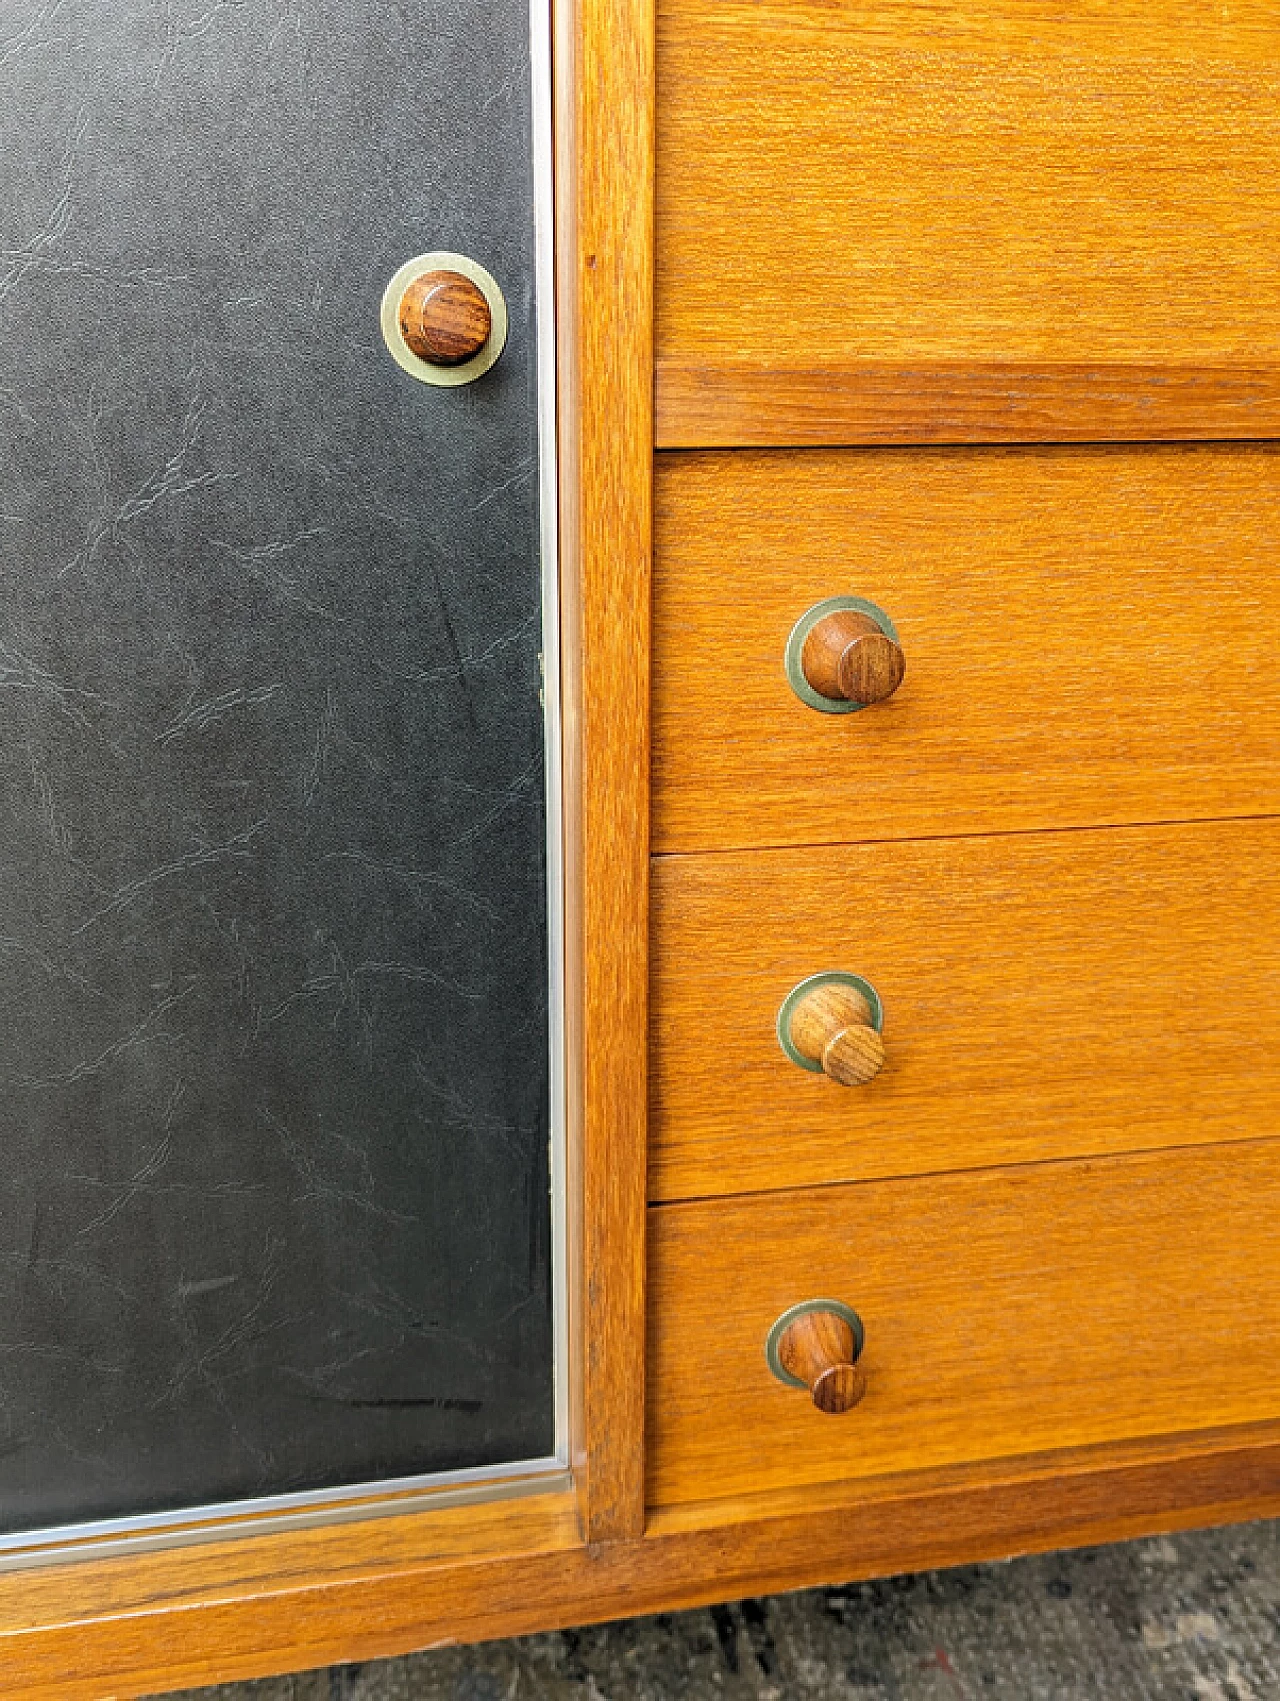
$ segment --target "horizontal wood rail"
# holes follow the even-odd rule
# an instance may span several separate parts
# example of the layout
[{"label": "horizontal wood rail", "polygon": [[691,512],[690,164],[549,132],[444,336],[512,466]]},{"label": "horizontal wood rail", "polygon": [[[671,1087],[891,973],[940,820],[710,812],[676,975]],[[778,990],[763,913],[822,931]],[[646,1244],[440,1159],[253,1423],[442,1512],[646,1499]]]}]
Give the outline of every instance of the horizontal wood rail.
[{"label": "horizontal wood rail", "polygon": [[709,363],[659,358],[656,371],[656,445],[661,448],[1254,439],[1280,437],[1280,362],[1201,364],[979,362],[864,363],[843,361],[791,366],[729,360]]},{"label": "horizontal wood rail", "polygon": [[177,1684],[186,1687],[400,1654],[438,1644],[533,1632],[787,1589],[1212,1524],[1280,1513],[1280,1425],[1028,1459],[1001,1467],[885,1479],[852,1492],[839,1486],[690,1507],[653,1516],[647,1536],[592,1547],[577,1538],[577,1505],[570,1494],[177,1551],[39,1570],[6,1579],[0,1599],[0,1669],[6,1701],[121,1701]]}]

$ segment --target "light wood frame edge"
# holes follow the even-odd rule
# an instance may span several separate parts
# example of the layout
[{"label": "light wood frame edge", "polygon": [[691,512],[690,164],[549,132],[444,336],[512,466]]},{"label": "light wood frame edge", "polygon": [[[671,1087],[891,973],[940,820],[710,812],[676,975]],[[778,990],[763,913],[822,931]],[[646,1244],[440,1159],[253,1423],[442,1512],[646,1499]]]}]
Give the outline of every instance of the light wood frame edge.
[{"label": "light wood frame edge", "polygon": [[570,1335],[574,1360],[571,1451],[584,1539],[592,1542],[637,1536],[644,1524],[644,1466],[649,870],[650,577],[653,464],[653,243],[655,0],[556,0],[555,35],[559,376],[567,893],[567,1018],[571,1224]]}]

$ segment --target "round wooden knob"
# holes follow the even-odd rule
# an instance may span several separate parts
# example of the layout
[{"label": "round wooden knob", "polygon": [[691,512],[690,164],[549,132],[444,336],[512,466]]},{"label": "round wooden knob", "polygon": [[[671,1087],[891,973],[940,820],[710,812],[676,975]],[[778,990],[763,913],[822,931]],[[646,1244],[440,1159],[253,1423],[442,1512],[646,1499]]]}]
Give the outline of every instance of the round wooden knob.
[{"label": "round wooden knob", "polygon": [[818,986],[800,998],[791,1012],[789,1033],[793,1046],[802,1056],[819,1065],[826,1076],[842,1086],[862,1085],[873,1079],[883,1067],[886,1056],[883,1039],[872,1024],[872,1013],[867,1000],[854,986],[838,983]]},{"label": "round wooden knob", "polygon": [[857,1363],[861,1345],[848,1321],[835,1311],[812,1310],[794,1318],[779,1335],[776,1348],[778,1362],[784,1371],[807,1387],[815,1407],[824,1414],[846,1413],[860,1402],[866,1392],[867,1378]]},{"label": "round wooden knob", "polygon": [[805,639],[801,654],[801,668],[810,687],[824,698],[866,706],[886,700],[897,690],[905,675],[905,657],[900,646],[868,615],[855,610],[838,610],[819,619]]},{"label": "round wooden knob", "polygon": [[436,366],[458,366],[474,358],[484,347],[492,332],[492,315],[486,296],[476,284],[459,272],[443,270],[425,273],[414,280],[402,296],[399,307],[399,325],[406,343],[421,360]]}]

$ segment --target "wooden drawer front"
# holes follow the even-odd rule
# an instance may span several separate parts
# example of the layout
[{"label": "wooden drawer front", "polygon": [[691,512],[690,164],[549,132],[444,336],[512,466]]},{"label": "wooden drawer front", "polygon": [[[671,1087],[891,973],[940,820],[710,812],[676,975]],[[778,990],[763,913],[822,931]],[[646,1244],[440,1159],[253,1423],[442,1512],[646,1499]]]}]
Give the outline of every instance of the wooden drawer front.
[{"label": "wooden drawer front", "polygon": [[[1152,447],[1138,449],[900,450],[663,456],[658,458],[654,665],[654,834],[658,850],[688,850],[1265,813],[1280,808],[1280,670],[1274,663],[1280,609],[1280,447]],[[850,592],[880,606],[898,627],[907,675],[894,697],[854,714],[825,714],[800,702],[783,670],[791,626],[816,602]]]},{"label": "wooden drawer front", "polygon": [[1280,40],[1271,1],[1153,6],[1138,0],[979,0],[962,8],[913,0],[663,0],[659,8],[657,230],[658,439],[667,445],[811,441],[976,440],[982,437],[1259,435],[1280,425]]},{"label": "wooden drawer front", "polygon": [[[1280,1415],[1280,1143],[1266,1141],[1089,1163],[1040,1166],[659,1207],[651,1211],[649,1428],[651,1500],[663,1504],[1261,1420]],[[765,1362],[765,1339],[776,1316],[808,1298],[840,1299],[855,1309],[865,1325],[866,1397],[838,1417],[818,1412],[805,1391],[779,1384]]]},{"label": "wooden drawer front", "polygon": [[[1048,834],[656,860],[653,873],[654,954],[650,1197],[671,1199],[1261,1136],[1280,1128],[1280,821]],[[864,1086],[844,1087],[796,1066],[779,1048],[774,1019],[787,992],[807,976],[830,970],[850,971],[869,980],[885,1002],[883,1073]]]}]

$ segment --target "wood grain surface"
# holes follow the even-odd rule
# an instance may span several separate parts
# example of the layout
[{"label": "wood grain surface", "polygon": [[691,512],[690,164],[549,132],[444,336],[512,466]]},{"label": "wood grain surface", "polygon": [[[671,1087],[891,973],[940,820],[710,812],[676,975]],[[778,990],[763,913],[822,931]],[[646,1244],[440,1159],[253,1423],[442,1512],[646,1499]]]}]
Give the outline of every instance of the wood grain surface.
[{"label": "wood grain surface", "polygon": [[411,351],[427,363],[443,366],[460,365],[478,354],[492,334],[492,317],[488,299],[473,280],[455,271],[435,270],[417,276],[400,299],[398,314],[401,331]]},{"label": "wood grain surface", "polygon": [[[1090,435],[1213,435],[1231,414],[1253,413],[1240,435],[1280,429],[1280,33],[1267,0],[1232,5],[1030,0],[857,0],[663,0],[659,10],[658,290],[659,442],[757,442],[739,384],[755,367],[773,371],[755,393],[770,414],[769,389],[784,392],[770,441],[885,440],[921,411],[921,385],[863,386],[862,372],[946,368],[930,411],[948,413],[961,396],[968,435],[984,436],[983,411],[1025,437],[1027,406],[1045,411],[1053,435],[1093,402],[1100,415]],[[1183,369],[1176,396],[1155,383],[1134,383],[1138,367]],[[839,424],[826,426],[807,375],[818,370]],[[741,432],[716,417],[716,396],[739,416]],[[968,367],[986,400],[978,403],[955,367]],[[1118,394],[1120,419],[1107,419],[1106,390]],[[799,435],[801,418],[817,414],[814,436]]]},{"label": "wood grain surface", "polygon": [[887,700],[902,683],[906,665],[900,648],[869,615],[842,609],[820,619],[806,637],[801,653],[801,666],[805,680],[821,696],[833,701],[845,701],[867,706]]},{"label": "wood grain surface", "polygon": [[[1280,450],[1265,446],[705,453],[658,458],[654,651],[654,845],[668,851],[1254,814],[1280,809],[1280,674],[1272,657],[1280,612]],[[820,599],[845,592],[871,599],[895,621],[906,655],[906,679],[890,700],[854,714],[825,715],[801,704],[786,680],[782,658],[793,622]]]},{"label": "wood grain surface", "polygon": [[822,984],[799,999],[790,1012],[787,1027],[792,1045],[803,1058],[820,1066],[826,1076],[846,1088],[868,1083],[883,1069],[885,1055],[882,1037],[873,1025],[870,1004],[852,985]]},{"label": "wood grain surface", "polygon": [[588,1547],[575,1539],[576,1508],[570,1495],[516,1503],[481,1514],[470,1507],[457,1528],[442,1527],[439,1513],[168,1553],[94,1562],[0,1578],[0,1660],[6,1701],[101,1701],[405,1653],[438,1644],[537,1631],[775,1591],[1280,1513],[1280,1426],[1269,1425],[1142,1444],[1062,1452],[975,1470],[959,1468],[658,1511],[645,1538]]},{"label": "wood grain surface", "polygon": [[1196,364],[1119,361],[1092,364],[1004,359],[899,363],[868,361],[855,354],[806,365],[795,351],[773,362],[724,357],[659,358],[656,366],[655,441],[659,448],[1263,439],[1280,436],[1280,361],[1236,361]]},{"label": "wood grain surface", "polygon": [[[1280,1106],[1280,820],[993,837],[658,860],[655,866],[651,1199],[687,1198],[1262,1136],[1276,1132]],[[846,1089],[789,1061],[775,1037],[775,1016],[786,994],[805,977],[832,969],[868,978],[884,1000],[886,1064],[872,1082]]]},{"label": "wood grain surface", "polygon": [[833,1312],[810,1311],[797,1318],[782,1331],[777,1344],[778,1362],[786,1372],[802,1381],[816,1409],[828,1415],[842,1415],[853,1409],[866,1394],[866,1375],[856,1361],[858,1352],[852,1330],[843,1316]]},{"label": "wood grain surface", "polygon": [[651,0],[567,0],[556,8],[557,281],[565,824],[567,1097],[570,1155],[572,1450],[585,1536],[593,1542],[635,1535],[644,1527],[643,1431],[647,1017],[650,581],[652,502],[652,230],[654,21]]},{"label": "wood grain surface", "polygon": [[[650,1496],[659,1505],[1131,1438],[1280,1417],[1280,1142],[1259,1142],[1075,1164],[1048,1165],[659,1207],[651,1212]],[[866,1396],[853,1412],[834,1417],[817,1411],[804,1392],[779,1383],[765,1363],[764,1344],[773,1320],[798,1301],[826,1297],[852,1304],[865,1324]]]}]

